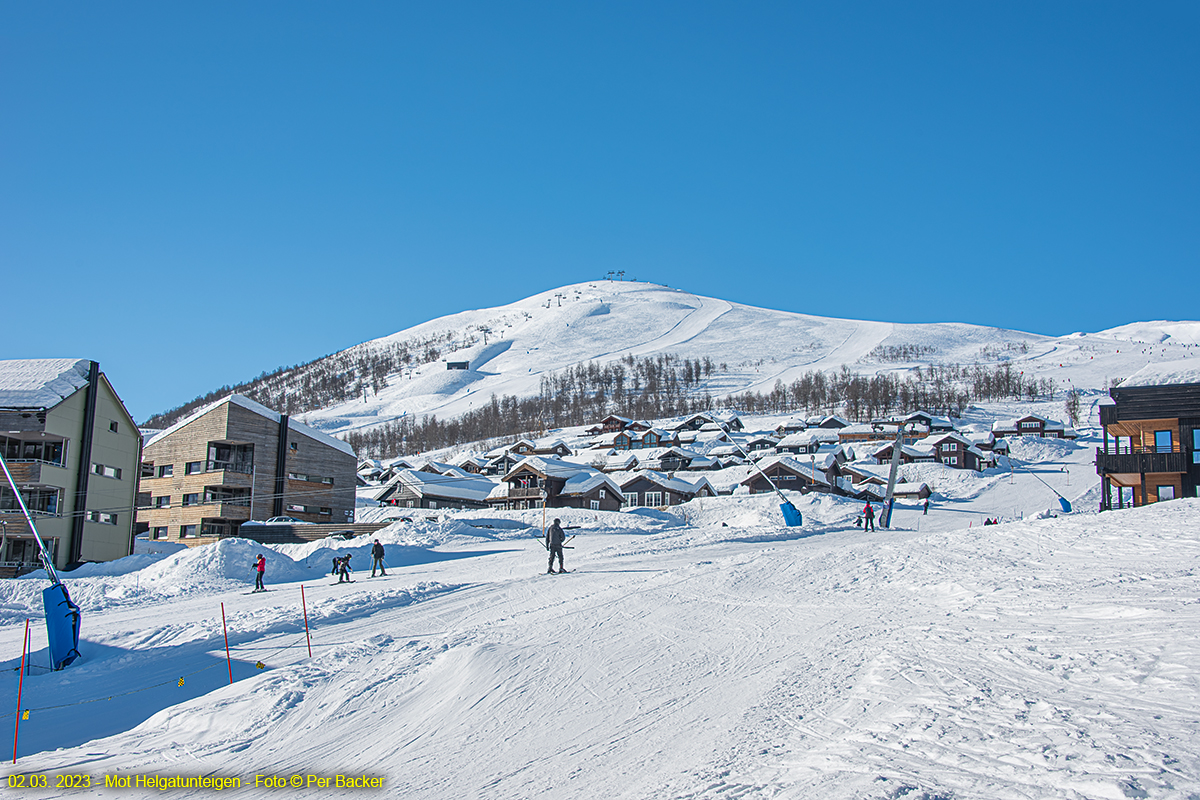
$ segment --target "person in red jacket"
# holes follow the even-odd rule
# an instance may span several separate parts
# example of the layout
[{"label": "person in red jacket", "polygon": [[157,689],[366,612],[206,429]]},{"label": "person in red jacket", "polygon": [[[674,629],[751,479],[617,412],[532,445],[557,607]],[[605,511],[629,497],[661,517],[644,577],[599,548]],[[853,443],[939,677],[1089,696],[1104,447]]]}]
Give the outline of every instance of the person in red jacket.
[{"label": "person in red jacket", "polygon": [[875,511],[869,500],[868,500],[863,510],[864,522],[864,532],[868,530],[874,531],[875,529],[874,523]]},{"label": "person in red jacket", "polygon": [[256,572],[256,585],[254,591],[256,592],[265,591],[264,581],[265,565],[265,557],[261,554],[259,554],[254,565]]}]

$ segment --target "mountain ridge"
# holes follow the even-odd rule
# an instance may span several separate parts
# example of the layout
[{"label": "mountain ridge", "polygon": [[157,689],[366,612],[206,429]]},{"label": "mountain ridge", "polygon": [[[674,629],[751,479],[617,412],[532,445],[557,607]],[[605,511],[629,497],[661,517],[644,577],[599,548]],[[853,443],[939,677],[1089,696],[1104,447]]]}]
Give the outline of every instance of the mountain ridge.
[{"label": "mountain ridge", "polygon": [[[898,323],[834,318],[755,307],[654,284],[600,280],[554,288],[502,306],[464,311],[427,321],[310,362],[224,390],[242,391],[267,406],[302,415],[306,423],[333,434],[367,429],[407,415],[437,414],[441,419],[460,415],[496,396],[524,397],[538,394],[542,377],[579,364],[670,354],[714,363],[699,389],[716,398],[749,391],[768,392],[779,382],[787,384],[808,372],[847,369],[866,375],[908,371],[933,364],[1012,364],[1022,373],[1083,389],[1101,389],[1153,361],[1189,358],[1200,339],[1200,322],[1139,322],[1095,333],[1075,333],[1057,337],[965,323]],[[447,370],[447,361],[468,361],[467,370]],[[161,414],[154,421],[172,421]]]}]

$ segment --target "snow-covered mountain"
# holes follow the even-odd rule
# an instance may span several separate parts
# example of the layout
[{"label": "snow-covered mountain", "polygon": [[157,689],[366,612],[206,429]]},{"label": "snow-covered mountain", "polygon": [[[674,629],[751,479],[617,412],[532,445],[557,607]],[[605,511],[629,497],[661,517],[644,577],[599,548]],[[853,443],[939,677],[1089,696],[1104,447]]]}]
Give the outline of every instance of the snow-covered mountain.
[{"label": "snow-covered mountain", "polygon": [[[537,393],[542,375],[584,362],[608,362],[627,356],[673,355],[711,360],[717,367],[701,388],[715,397],[749,390],[768,391],[780,380],[787,384],[809,370],[838,370],[844,365],[861,374],[910,369],[918,364],[1013,362],[1020,370],[1082,388],[1101,388],[1111,379],[1121,379],[1158,360],[1195,359],[1200,366],[1200,322],[1145,322],[1099,332],[1055,337],[960,323],[907,324],[840,319],[753,307],[648,283],[596,281],[544,292],[505,306],[464,312],[433,320],[355,347],[366,354],[420,341],[445,341],[449,346],[440,358],[389,375],[380,390],[305,415],[308,423],[333,433],[369,427],[405,414],[436,413],[440,418],[454,417],[498,395],[526,396]],[[468,370],[447,370],[447,361],[469,361]]]},{"label": "snow-covered mountain", "polygon": [[[270,406],[284,408],[291,397],[307,423],[334,435],[369,428],[405,415],[436,414],[440,419],[452,418],[490,401],[491,395],[525,397],[538,393],[542,377],[577,364],[665,354],[712,361],[713,368],[695,389],[717,398],[750,390],[768,393],[778,380],[788,384],[808,371],[849,369],[864,376],[932,364],[997,364],[1008,360],[1020,374],[1085,389],[1100,389],[1160,361],[1182,361],[1173,371],[1177,374],[1193,361],[1200,367],[1200,322],[1142,322],[1098,332],[1055,337],[960,323],[901,324],[832,318],[753,307],[654,284],[631,282],[593,281],[550,290],[505,306],[467,311],[436,319],[269,377],[247,393]],[[816,305],[820,300],[801,295],[788,302]],[[448,369],[448,362],[469,362],[468,370]]]}]

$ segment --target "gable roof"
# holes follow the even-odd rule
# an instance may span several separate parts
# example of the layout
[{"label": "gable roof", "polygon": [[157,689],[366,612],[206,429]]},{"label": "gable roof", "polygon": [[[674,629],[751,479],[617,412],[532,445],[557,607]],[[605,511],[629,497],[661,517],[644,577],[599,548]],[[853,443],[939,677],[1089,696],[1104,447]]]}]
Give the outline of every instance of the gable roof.
[{"label": "gable roof", "polygon": [[379,500],[390,494],[402,484],[421,497],[431,496],[483,502],[495,488],[497,482],[476,476],[466,477],[448,476],[413,470],[403,470],[390,480],[372,499]]},{"label": "gable roof", "polygon": [[[276,423],[280,422],[282,415],[240,394],[232,394],[200,409],[156,435],[145,444],[148,446],[173,433],[224,404],[234,404]],[[289,417],[288,428],[351,456],[355,455],[353,448],[347,443],[316,430]]]},{"label": "gable roof", "polygon": [[19,359],[0,361],[0,407],[48,409],[52,408],[87,385],[91,361],[84,359]]},{"label": "gable roof", "polygon": [[605,483],[619,494],[621,487],[607,475],[589,466],[541,456],[530,456],[521,460],[503,479],[506,482],[520,470],[527,468],[546,477],[553,477],[565,479],[565,483],[559,495],[584,494]]}]

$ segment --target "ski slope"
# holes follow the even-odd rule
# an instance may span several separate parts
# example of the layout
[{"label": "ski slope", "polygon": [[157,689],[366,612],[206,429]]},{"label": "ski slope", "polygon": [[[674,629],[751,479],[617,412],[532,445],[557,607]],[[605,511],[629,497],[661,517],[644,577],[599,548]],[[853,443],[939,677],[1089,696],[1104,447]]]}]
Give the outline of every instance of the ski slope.
[{"label": "ski slope", "polygon": [[[277,797],[280,790],[253,787],[255,775],[366,775],[383,778],[385,796],[433,798],[1071,798],[1184,798],[1200,794],[1200,541],[1200,500],[1095,515],[1095,481],[1086,478],[1088,446],[1038,440],[1013,450],[1025,470],[971,476],[937,465],[918,465],[943,487],[927,517],[915,503],[898,508],[895,530],[864,533],[853,525],[858,503],[826,495],[791,496],[805,517],[804,529],[784,528],[773,496],[712,497],[665,512],[555,512],[578,534],[567,553],[568,575],[546,576],[540,512],[471,512],[395,525],[381,533],[390,566],[388,577],[367,578],[369,541],[265,547],[237,540],[172,555],[130,557],[67,580],[85,611],[83,660],[59,674],[35,668],[25,679],[18,773],[86,774],[102,788],[24,791],[35,797],[122,796],[129,790],[103,789],[104,775],[215,775],[241,779],[232,796]],[[24,618],[40,619],[40,579],[33,577],[0,584],[0,643],[9,666],[0,689],[14,699]],[[337,586],[327,574],[333,554],[352,553],[356,583]],[[249,595],[251,560],[267,551],[269,593]],[[1056,499],[1032,470],[1077,504],[1072,515],[1037,519]],[[32,664],[46,664],[44,630],[34,625]],[[220,606],[228,622],[234,684],[228,684]],[[308,656],[299,586],[304,585],[314,655]],[[329,788],[296,794],[340,798],[363,791]],[[172,796],[212,796],[209,790],[173,789]],[[1006,517],[999,527],[978,524],[993,514]]]}]

